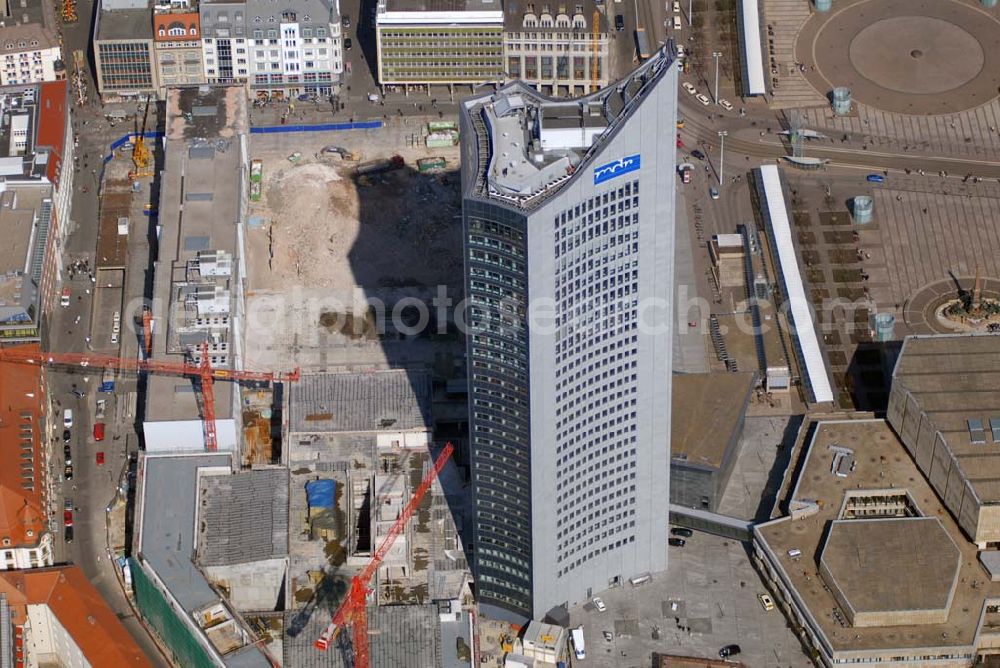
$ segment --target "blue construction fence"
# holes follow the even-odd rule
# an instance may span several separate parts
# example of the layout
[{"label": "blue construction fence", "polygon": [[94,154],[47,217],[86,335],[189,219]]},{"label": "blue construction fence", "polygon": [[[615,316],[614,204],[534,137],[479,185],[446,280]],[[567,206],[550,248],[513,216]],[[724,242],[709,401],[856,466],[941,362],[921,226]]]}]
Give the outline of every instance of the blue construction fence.
[{"label": "blue construction fence", "polygon": [[378,129],[383,128],[383,121],[379,120],[372,121],[339,123],[332,123],[312,125],[286,125],[255,127],[251,127],[250,134],[266,134],[300,132],[315,132]]},{"label": "blue construction fence", "polygon": [[[289,125],[254,127],[250,128],[250,134],[270,134],[300,132],[319,132],[336,131],[381,129],[384,125],[381,120],[354,122],[317,124],[313,125]],[[110,144],[108,153],[104,156],[100,169],[99,182],[103,182],[105,166],[114,158],[114,152],[123,146],[133,141],[137,133],[129,133],[122,136]],[[145,139],[158,140],[164,136],[164,132],[154,131],[142,133]]]}]

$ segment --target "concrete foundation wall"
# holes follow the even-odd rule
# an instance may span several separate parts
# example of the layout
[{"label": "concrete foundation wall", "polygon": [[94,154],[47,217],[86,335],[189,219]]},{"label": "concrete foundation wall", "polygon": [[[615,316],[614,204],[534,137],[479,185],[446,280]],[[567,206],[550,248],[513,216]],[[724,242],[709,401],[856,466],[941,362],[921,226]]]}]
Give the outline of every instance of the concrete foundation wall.
[{"label": "concrete foundation wall", "polygon": [[248,611],[275,610],[282,603],[279,599],[287,568],[287,559],[279,558],[232,565],[203,567],[203,571],[210,582],[228,592],[228,599],[232,606],[241,612]]}]

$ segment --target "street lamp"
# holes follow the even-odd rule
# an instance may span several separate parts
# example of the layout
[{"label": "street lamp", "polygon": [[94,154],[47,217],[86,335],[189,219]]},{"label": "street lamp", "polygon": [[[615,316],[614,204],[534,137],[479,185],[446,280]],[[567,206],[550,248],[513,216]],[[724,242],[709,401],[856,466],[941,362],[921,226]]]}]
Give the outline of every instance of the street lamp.
[{"label": "street lamp", "polygon": [[719,98],[718,88],[719,84],[719,60],[723,53],[716,51],[712,53],[715,63],[715,73],[714,96],[714,101],[718,106]]},{"label": "street lamp", "polygon": [[728,133],[728,132],[724,130],[722,131],[718,131],[718,135],[720,138],[720,152],[718,173],[718,177],[720,186],[722,185],[723,176],[723,172],[724,164],[723,166],[724,152],[724,140]]},{"label": "street lamp", "polygon": [[689,29],[692,25],[693,11],[693,0],[689,0],[688,13],[688,25]]}]

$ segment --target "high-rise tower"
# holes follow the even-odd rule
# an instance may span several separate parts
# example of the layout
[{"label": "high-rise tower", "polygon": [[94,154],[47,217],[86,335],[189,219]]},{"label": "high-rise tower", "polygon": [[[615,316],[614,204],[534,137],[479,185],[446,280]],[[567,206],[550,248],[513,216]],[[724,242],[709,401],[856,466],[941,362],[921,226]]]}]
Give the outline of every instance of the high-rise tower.
[{"label": "high-rise tower", "polygon": [[474,500],[475,573],[480,604],[487,615],[520,621],[587,600],[593,593],[638,574],[666,569],[667,553],[674,262],[674,201],[677,68],[670,49],[666,48],[609,89],[573,100],[547,98],[517,81],[491,95],[466,100],[461,109],[467,304],[466,316],[470,407],[470,453]]}]

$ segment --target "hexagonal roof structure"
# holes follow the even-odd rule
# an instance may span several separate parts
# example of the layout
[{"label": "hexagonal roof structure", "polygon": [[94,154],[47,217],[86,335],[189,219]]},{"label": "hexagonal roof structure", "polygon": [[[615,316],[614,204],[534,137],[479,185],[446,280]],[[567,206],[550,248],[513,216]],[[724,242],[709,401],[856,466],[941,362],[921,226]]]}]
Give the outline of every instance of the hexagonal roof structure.
[{"label": "hexagonal roof structure", "polygon": [[937,517],[892,517],[833,521],[820,556],[820,573],[854,626],[887,626],[940,623],[946,620],[957,582],[960,564],[960,552]]}]

